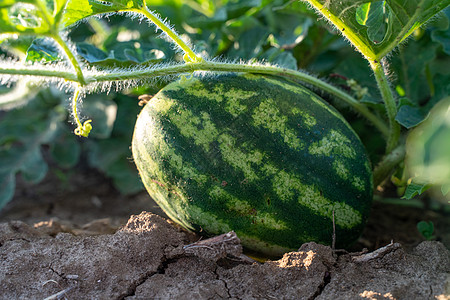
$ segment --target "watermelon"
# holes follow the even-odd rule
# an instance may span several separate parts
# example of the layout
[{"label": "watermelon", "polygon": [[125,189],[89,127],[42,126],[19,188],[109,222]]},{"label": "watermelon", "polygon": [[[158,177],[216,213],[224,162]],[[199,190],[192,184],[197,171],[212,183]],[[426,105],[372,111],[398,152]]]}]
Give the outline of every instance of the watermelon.
[{"label": "watermelon", "polygon": [[207,235],[216,235],[234,230],[245,247],[268,256],[277,256],[294,249],[309,241],[331,244],[334,231],[337,247],[346,247],[359,237],[370,210],[373,188],[371,167],[364,147],[356,134],[339,113],[318,96],[303,86],[277,78],[259,75],[226,73],[180,80],[168,85],[152,98],[140,113],[135,127],[132,144],[133,157],[147,191],[171,219],[187,229]]}]

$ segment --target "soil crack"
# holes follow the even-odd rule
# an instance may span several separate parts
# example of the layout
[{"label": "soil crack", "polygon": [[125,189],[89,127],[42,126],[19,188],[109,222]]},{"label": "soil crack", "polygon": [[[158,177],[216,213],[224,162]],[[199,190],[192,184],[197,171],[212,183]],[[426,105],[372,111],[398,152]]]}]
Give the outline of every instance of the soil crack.
[{"label": "soil crack", "polygon": [[117,298],[120,299],[126,299],[126,298],[135,296],[137,288],[141,285],[147,280],[156,274],[160,273],[157,270],[156,272],[152,272],[146,273],[140,278],[135,281],[136,282],[131,283],[131,284],[124,295],[121,295]]},{"label": "soil crack", "polygon": [[325,271],[322,283],[319,285],[316,291],[308,300],[312,300],[315,299],[321,295],[326,286],[330,283],[331,279],[331,273],[329,269],[327,270],[329,271]]},{"label": "soil crack", "polygon": [[[228,298],[232,298],[228,285],[229,284],[225,281],[227,280],[222,279],[217,271],[218,271],[219,267],[220,266],[216,266],[216,268],[214,270],[214,274],[216,275],[216,279],[222,282],[223,282]],[[236,297],[236,299],[240,299],[238,298]]]},{"label": "soil crack", "polygon": [[131,286],[127,289],[127,293],[124,295],[119,297],[119,299],[126,299],[126,298],[135,296],[137,288],[143,284],[148,280],[155,275],[160,274],[165,274],[166,271],[170,264],[174,263],[180,258],[168,258],[164,255],[161,259],[161,262],[156,271],[157,272],[150,272],[146,273],[140,278],[130,285]]}]

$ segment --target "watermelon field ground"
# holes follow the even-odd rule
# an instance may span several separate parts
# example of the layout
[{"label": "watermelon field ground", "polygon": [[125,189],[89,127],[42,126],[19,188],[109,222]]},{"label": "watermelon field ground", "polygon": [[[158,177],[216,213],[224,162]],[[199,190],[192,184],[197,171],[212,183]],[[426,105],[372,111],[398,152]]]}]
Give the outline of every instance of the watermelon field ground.
[{"label": "watermelon field ground", "polygon": [[[368,225],[363,235],[353,247],[350,254],[338,251],[333,255],[332,248],[311,243],[299,245],[300,251],[288,253],[281,259],[263,263],[246,261],[236,257],[240,249],[235,243],[225,246],[223,251],[182,252],[183,246],[197,242],[199,238],[150,213],[164,215],[144,192],[126,198],[116,191],[110,181],[97,172],[79,167],[64,187],[58,177],[51,171],[42,184],[35,186],[19,181],[14,198],[0,213],[0,255],[1,259],[0,286],[0,299],[44,299],[51,296],[60,299],[282,299],[448,299],[450,282],[449,217],[427,209],[399,206],[375,202]],[[435,241],[427,242],[418,232],[415,225],[421,220],[434,221],[435,227]]]},{"label": "watermelon field ground", "polygon": [[268,0],[0,0],[0,299],[425,299],[450,300],[450,0]]}]

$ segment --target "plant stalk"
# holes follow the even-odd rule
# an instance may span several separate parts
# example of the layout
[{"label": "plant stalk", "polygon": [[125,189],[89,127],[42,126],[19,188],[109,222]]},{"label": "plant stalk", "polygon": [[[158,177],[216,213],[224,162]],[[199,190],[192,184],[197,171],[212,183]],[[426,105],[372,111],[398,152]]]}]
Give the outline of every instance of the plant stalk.
[{"label": "plant stalk", "polygon": [[65,54],[67,56],[77,75],[77,82],[81,85],[86,85],[86,81],[82,70],[80,64],[75,55],[71,50],[68,45],[67,42],[62,39],[60,35],[58,33],[50,35],[58,44],[61,47]]},{"label": "plant stalk", "polygon": [[[136,9],[130,10],[142,14],[146,17],[152,22],[161,30],[168,35],[170,39],[182,49],[186,53],[185,60],[187,62],[199,62],[204,60],[196,54],[180,37],[174,30],[165,24],[160,18],[147,8],[146,0],[144,0],[142,9]],[[189,59],[186,59],[186,55],[187,57]]]},{"label": "plant stalk", "polygon": [[[351,106],[369,120],[385,137],[389,137],[389,129],[383,121],[374,114],[364,105],[345,92],[327,83],[308,74],[289,69],[272,66],[239,64],[235,63],[223,63],[207,61],[193,63],[172,65],[136,70],[122,70],[115,72],[96,72],[85,76],[85,81],[87,85],[110,81],[139,80],[172,75],[176,75],[198,71],[235,72],[245,72],[283,77],[298,82],[303,82],[332,95]],[[24,68],[17,70],[11,67],[7,68],[0,67],[0,74],[45,76],[52,77],[59,77],[69,81],[78,82],[78,77],[72,73],[33,68],[29,69]]]},{"label": "plant stalk", "polygon": [[370,65],[374,73],[381,95],[383,99],[389,122],[389,135],[387,141],[386,149],[386,153],[390,153],[398,144],[400,136],[400,131],[401,127],[395,119],[397,112],[397,107],[396,102],[388,81],[384,73],[383,66],[381,62],[375,61],[371,61]]},{"label": "plant stalk", "polygon": [[403,143],[396,148],[384,157],[375,168],[373,172],[373,176],[374,186],[376,187],[382,183],[390,174],[395,167],[404,160],[406,153],[406,148]]},{"label": "plant stalk", "polygon": [[72,82],[77,82],[78,80],[77,75],[70,71],[51,69],[50,67],[44,68],[44,66],[31,66],[19,64],[11,64],[4,66],[0,65],[0,75],[23,76],[25,77],[28,76],[55,78],[61,79]]}]

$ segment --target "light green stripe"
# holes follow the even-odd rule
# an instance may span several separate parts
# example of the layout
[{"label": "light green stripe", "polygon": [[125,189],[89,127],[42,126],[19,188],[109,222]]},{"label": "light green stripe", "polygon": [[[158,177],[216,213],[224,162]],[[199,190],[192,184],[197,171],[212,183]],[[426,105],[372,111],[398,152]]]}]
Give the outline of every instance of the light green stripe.
[{"label": "light green stripe", "polygon": [[247,91],[240,89],[230,89],[226,88],[223,84],[217,83],[213,87],[212,91],[207,89],[200,81],[197,81],[187,87],[185,91],[186,93],[195,97],[200,97],[220,103],[224,101],[226,102],[224,105],[225,110],[231,114],[235,117],[247,111],[247,105],[242,104],[242,100],[250,98],[258,94],[252,91]]},{"label": "light green stripe", "polygon": [[297,202],[318,214],[332,220],[332,214],[334,209],[335,217],[335,223],[340,226],[346,228],[351,228],[361,223],[362,218],[359,212],[347,204],[340,202],[333,202],[326,198],[313,186],[303,184],[299,178],[280,169],[273,179],[273,189],[280,199],[284,201],[290,201],[294,200],[297,194]]},{"label": "light green stripe", "polygon": [[360,177],[357,176],[353,177],[352,184],[354,187],[361,191],[364,191],[365,189],[364,181],[360,178]]},{"label": "light green stripe", "polygon": [[[334,116],[341,120],[346,124],[348,124],[347,123],[341,114],[340,114],[335,110],[330,108],[330,106],[328,105],[316,95],[312,92],[301,86],[297,85],[290,84],[281,80],[274,79],[267,77],[262,77],[264,80],[271,83],[279,86],[296,94],[303,95],[307,95],[309,99],[328,111],[329,112]],[[350,126],[347,127],[351,128]]]},{"label": "light green stripe", "polygon": [[219,103],[223,101],[223,93],[221,92],[223,89],[223,85],[218,83],[215,86],[213,91],[208,91],[210,90],[206,89],[202,82],[196,79],[195,81],[191,82],[190,83],[184,90],[184,92],[195,97],[201,98],[202,97]]},{"label": "light green stripe", "polygon": [[356,153],[352,146],[351,141],[345,136],[339,132],[335,130],[331,129],[328,134],[319,141],[311,144],[309,148],[309,153],[313,155],[322,155],[327,156],[336,155],[343,156],[349,158],[356,158]]},{"label": "light green stripe", "polygon": [[292,129],[287,126],[288,118],[281,114],[274,100],[270,99],[265,100],[261,101],[260,105],[254,110],[252,115],[253,121],[254,126],[261,126],[266,129],[271,133],[278,133],[284,138],[284,142],[292,149],[302,149],[305,147],[303,142],[297,136],[296,132]]},{"label": "light green stripe", "polygon": [[225,91],[224,90],[223,94],[226,99],[226,103],[225,110],[231,114],[235,117],[247,111],[248,109],[246,105],[242,104],[242,100],[245,100],[254,96],[258,94],[255,92],[232,88],[231,90]]},{"label": "light green stripe", "polygon": [[182,108],[175,110],[171,111],[169,116],[172,122],[179,130],[181,135],[188,138],[192,138],[194,143],[195,144],[202,147],[206,151],[208,152],[210,148],[210,144],[216,140],[218,135],[218,130],[217,130],[208,113],[204,112],[201,113],[200,117],[195,115],[193,112],[186,108]]},{"label": "light green stripe", "polygon": [[341,161],[337,159],[336,158],[333,162],[333,168],[338,176],[343,179],[346,180],[349,178],[350,174],[350,170],[346,168],[345,164]]},{"label": "light green stripe", "polygon": [[361,223],[362,219],[360,213],[348,205],[344,203],[340,202],[332,202],[327,199],[321,195],[319,191],[313,187],[304,185],[303,190],[302,189],[301,194],[298,198],[298,202],[302,205],[307,207],[320,215],[328,218],[332,221],[332,215],[334,210],[335,220],[335,224],[345,228],[351,228]]},{"label": "light green stripe", "polygon": [[245,152],[241,149],[246,147],[244,143],[241,148],[237,146],[237,143],[235,138],[228,134],[224,133],[218,137],[219,145],[223,159],[234,168],[240,170],[244,173],[245,178],[249,181],[253,181],[258,179],[259,177],[256,172],[256,167],[260,165],[262,161],[265,156],[262,152],[254,149]]},{"label": "light green stripe", "polygon": [[276,219],[268,213],[260,212],[254,209],[249,203],[234,196],[229,193],[222,188],[216,187],[210,191],[209,195],[214,198],[219,199],[226,203],[227,208],[231,210],[235,211],[244,216],[252,220],[256,224],[262,228],[266,227],[264,228],[279,230],[287,230],[288,228],[285,222]]},{"label": "light green stripe", "polygon": [[316,118],[312,116],[305,111],[303,111],[296,107],[294,107],[291,111],[291,113],[295,116],[301,116],[304,124],[307,126],[305,127],[311,128],[317,124],[317,122]]}]

